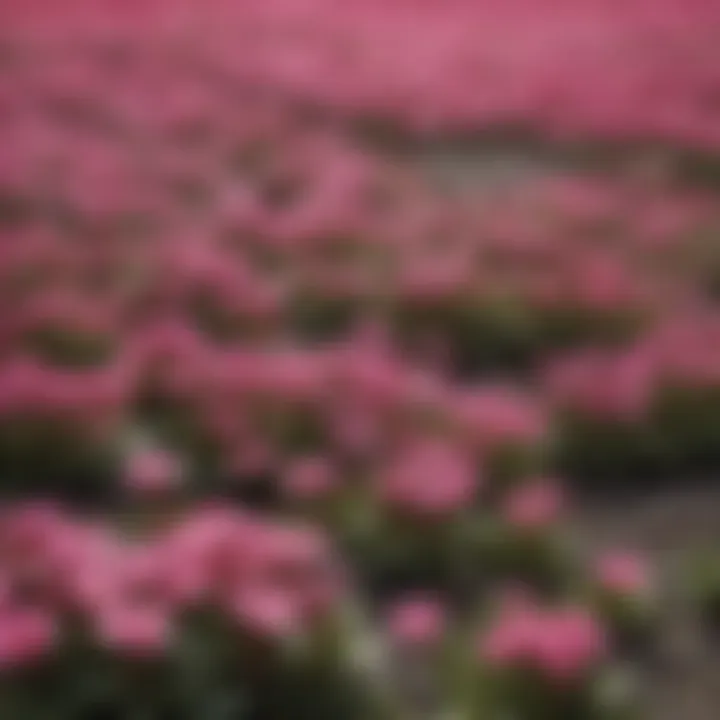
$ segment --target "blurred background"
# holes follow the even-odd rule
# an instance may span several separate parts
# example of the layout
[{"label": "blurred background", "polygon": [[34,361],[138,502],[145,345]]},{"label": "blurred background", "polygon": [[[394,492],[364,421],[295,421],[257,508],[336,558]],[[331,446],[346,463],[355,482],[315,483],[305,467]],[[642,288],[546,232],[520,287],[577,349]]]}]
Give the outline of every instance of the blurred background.
[{"label": "blurred background", "polygon": [[7,720],[641,720],[716,720],[720,711],[720,486],[720,109],[720,2],[713,0],[88,0],[0,0],[0,715]]}]

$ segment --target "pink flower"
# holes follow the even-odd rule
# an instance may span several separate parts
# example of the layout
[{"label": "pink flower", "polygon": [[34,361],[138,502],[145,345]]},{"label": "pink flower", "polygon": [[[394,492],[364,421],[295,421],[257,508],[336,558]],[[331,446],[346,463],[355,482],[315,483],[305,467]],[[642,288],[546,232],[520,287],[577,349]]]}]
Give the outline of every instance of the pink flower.
[{"label": "pink flower", "polygon": [[324,497],[337,486],[337,478],[335,469],[327,458],[320,456],[307,456],[295,460],[287,466],[283,480],[283,488],[289,497],[301,500],[310,500]]},{"label": "pink flower", "polygon": [[327,408],[327,421],[330,437],[337,448],[354,455],[372,455],[382,441],[382,422],[377,413],[360,403],[356,406],[352,405],[348,407]]},{"label": "pink flower", "polygon": [[419,596],[404,598],[394,603],[390,609],[388,616],[388,626],[390,634],[402,647],[426,647],[436,645],[443,635],[445,624],[445,612],[440,602],[436,598]]},{"label": "pink flower", "polygon": [[51,615],[45,611],[28,608],[10,608],[0,609],[0,668],[12,668],[34,662],[47,655],[53,647],[55,639],[55,622]]},{"label": "pink flower", "polygon": [[506,445],[521,446],[534,445],[542,439],[546,432],[546,419],[538,406],[511,387],[487,387],[471,393],[462,389],[456,404],[460,425],[471,441],[478,444],[482,448],[493,450]]},{"label": "pink flower", "polygon": [[537,630],[534,651],[535,658],[540,670],[549,680],[562,684],[572,683],[583,677],[606,653],[606,635],[595,619],[581,608],[567,608],[550,613]]},{"label": "pink flower", "polygon": [[439,439],[419,439],[405,445],[392,457],[386,471],[380,475],[378,489],[381,497],[393,507],[411,514],[429,518],[441,518],[458,511],[470,504],[480,483],[479,473],[470,456],[460,448]]},{"label": "pink flower", "polygon": [[479,657],[493,666],[503,669],[532,669],[551,682],[565,685],[580,681],[604,658],[606,651],[606,640],[605,633],[592,615],[582,608],[572,606],[546,609],[520,606],[510,608],[501,613],[493,626],[480,638]]},{"label": "pink flower", "polygon": [[127,488],[136,493],[146,495],[163,494],[177,487],[182,476],[182,470],[179,459],[169,452],[154,449],[138,451],[131,456],[126,464],[124,481]]},{"label": "pink flower", "polygon": [[611,593],[623,596],[633,596],[644,595],[650,590],[651,578],[649,569],[645,561],[638,556],[627,552],[611,553],[601,556],[597,562],[595,570],[598,583],[602,589]]},{"label": "pink flower", "polygon": [[233,611],[236,617],[248,631],[270,638],[285,638],[301,629],[300,607],[292,595],[280,589],[257,587],[251,587],[241,591],[233,603]]},{"label": "pink flower", "polygon": [[529,480],[524,484],[513,490],[505,501],[504,516],[513,527],[523,530],[535,531],[549,528],[559,520],[564,509],[565,501],[564,494],[559,484],[551,479],[538,478]]},{"label": "pink flower", "polygon": [[96,630],[98,638],[103,645],[113,652],[139,658],[154,658],[164,653],[170,638],[170,630],[169,619],[164,611],[152,606],[136,605],[124,605],[120,602],[112,603],[99,609],[96,618]]},{"label": "pink flower", "polygon": [[649,412],[656,388],[657,373],[654,357],[645,347],[639,346],[628,351],[610,352],[586,352],[557,362],[548,370],[547,385],[554,402],[564,409],[581,413],[595,419],[634,423],[644,419]]},{"label": "pink flower", "polygon": [[478,654],[480,659],[495,667],[504,668],[521,666],[531,661],[534,648],[534,642],[538,621],[535,610],[532,606],[522,607],[513,607],[505,611],[491,628],[481,636],[478,648]]}]

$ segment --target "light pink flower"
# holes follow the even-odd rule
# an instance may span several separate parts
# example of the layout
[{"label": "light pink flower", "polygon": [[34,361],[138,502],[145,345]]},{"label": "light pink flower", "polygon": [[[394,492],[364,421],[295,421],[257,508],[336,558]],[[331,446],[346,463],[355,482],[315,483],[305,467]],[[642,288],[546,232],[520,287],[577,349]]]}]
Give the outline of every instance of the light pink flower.
[{"label": "light pink flower", "polygon": [[309,500],[324,497],[336,487],[337,483],[336,471],[331,462],[324,456],[305,456],[292,461],[286,468],[282,487],[289,497],[301,500]]},{"label": "light pink flower", "polygon": [[378,492],[381,498],[391,506],[410,514],[428,518],[443,518],[471,504],[475,492],[481,482],[480,470],[476,468],[471,456],[462,449],[442,440],[420,438],[401,447],[379,478]]},{"label": "light pink flower", "polygon": [[165,450],[141,450],[130,456],[125,469],[124,478],[125,486],[130,490],[136,493],[146,495],[163,494],[177,487],[182,477],[182,468],[177,457]]},{"label": "light pink flower", "polygon": [[236,617],[249,632],[258,634],[263,637],[278,638],[286,637],[298,631],[301,627],[300,608],[296,600],[291,594],[280,589],[257,587],[251,587],[240,591],[239,595],[233,601],[233,611]]},{"label": "light pink flower", "polygon": [[512,491],[505,502],[504,511],[504,517],[516,529],[533,531],[546,529],[554,525],[560,518],[565,508],[565,499],[563,491],[559,484],[553,479],[533,478]]},{"label": "light pink flower", "polygon": [[154,658],[163,654],[167,648],[170,637],[169,619],[164,611],[152,606],[136,605],[125,606],[119,601],[99,608],[96,618],[96,632],[99,641],[110,651],[136,658]]},{"label": "light pink flower", "polygon": [[389,631],[394,640],[404,647],[426,647],[436,645],[442,637],[445,627],[445,611],[437,598],[421,596],[410,596],[397,601],[390,608],[387,621]]},{"label": "light pink flower", "polygon": [[535,609],[530,606],[518,608],[514,607],[503,613],[489,630],[481,636],[478,648],[478,654],[480,659],[495,667],[504,668],[522,666],[532,660],[538,623]]},{"label": "light pink flower", "polygon": [[649,568],[646,562],[640,556],[627,552],[618,552],[602,555],[597,561],[595,570],[598,583],[602,589],[613,594],[625,596],[637,596],[646,594],[650,590],[652,581]]},{"label": "light pink flower", "polygon": [[474,392],[462,390],[456,403],[458,417],[461,425],[471,441],[486,449],[493,450],[507,445],[516,446],[531,446],[541,441],[546,432],[546,420],[539,406],[510,387],[487,387]]},{"label": "light pink flower", "polygon": [[537,631],[534,650],[535,658],[541,672],[551,681],[563,684],[574,682],[583,677],[606,653],[606,635],[595,619],[581,608],[568,608],[555,611],[546,617]]},{"label": "light pink flower", "polygon": [[501,613],[489,630],[481,636],[478,650],[481,660],[501,669],[532,669],[550,682],[565,685],[583,680],[604,658],[607,650],[605,633],[592,615],[582,608],[572,606],[546,609],[526,607],[512,607]]},{"label": "light pink flower", "polygon": [[56,629],[54,617],[46,611],[20,607],[18,608],[9,607],[0,609],[0,667],[7,668],[13,668],[35,662],[48,654],[54,645]]}]

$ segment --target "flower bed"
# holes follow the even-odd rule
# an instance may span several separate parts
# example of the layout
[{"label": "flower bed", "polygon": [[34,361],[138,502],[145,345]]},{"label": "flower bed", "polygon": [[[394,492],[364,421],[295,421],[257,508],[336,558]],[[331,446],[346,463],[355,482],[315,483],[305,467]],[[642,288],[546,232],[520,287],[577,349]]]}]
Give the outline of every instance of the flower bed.
[{"label": "flower bed", "polygon": [[659,602],[657,578],[644,560],[626,551],[587,560],[567,533],[573,509],[558,469],[585,474],[669,468],[718,468],[720,457],[716,235],[720,222],[712,192],[677,187],[670,179],[568,175],[466,198],[439,190],[411,164],[366,149],[348,125],[378,123],[411,137],[505,130],[539,133],[547,140],[651,140],[716,151],[711,4],[631,3],[609,12],[597,2],[537,7],[527,0],[492,9],[458,2],[421,4],[410,27],[405,3],[213,3],[213,13],[192,3],[63,4],[61,17],[35,0],[13,10],[0,34],[0,496],[8,503],[0,518],[0,715],[19,720],[113,718],[414,720],[433,703],[468,720],[501,713],[516,720],[617,720],[637,711],[618,686],[617,661],[652,652]]}]

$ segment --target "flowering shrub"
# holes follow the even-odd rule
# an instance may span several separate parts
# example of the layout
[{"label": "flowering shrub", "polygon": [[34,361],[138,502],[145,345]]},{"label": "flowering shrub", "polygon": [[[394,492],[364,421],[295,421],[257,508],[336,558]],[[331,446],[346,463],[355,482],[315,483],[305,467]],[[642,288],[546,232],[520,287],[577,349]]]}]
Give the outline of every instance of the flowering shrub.
[{"label": "flowering shrub", "polygon": [[[503,610],[493,626],[480,639],[478,654],[480,662],[486,664],[497,677],[492,690],[501,696],[500,705],[530,717],[547,717],[554,713],[566,713],[570,716],[579,712],[577,704],[588,702],[587,684],[592,682],[606,651],[604,633],[597,621],[582,608],[566,607],[553,608],[517,607],[513,604],[509,609]],[[527,688],[535,689],[534,693],[526,692]],[[591,708],[586,708],[585,712],[592,712]]]},{"label": "flowering shrub", "polygon": [[[398,717],[401,700],[364,668],[361,649],[368,637],[351,611],[351,579],[322,532],[303,524],[273,521],[218,502],[156,513],[151,523],[138,526],[136,512],[121,517],[119,525],[76,517],[54,505],[35,502],[6,507],[0,520],[0,625],[2,629],[0,675],[3,706],[31,718],[53,709],[57,717],[80,718],[99,712],[144,712],[156,717],[192,717],[223,705],[233,717],[278,717],[288,712],[326,717]],[[402,658],[408,653],[436,668],[430,682],[445,699],[478,713],[492,697],[501,708],[523,696],[521,717],[537,717],[516,683],[534,691],[545,709],[590,708],[594,702],[591,685],[607,665],[606,630],[584,608],[544,606],[528,599],[507,600],[498,619],[488,615],[477,655],[472,653],[467,634],[456,637],[441,595],[425,590],[397,597],[386,610],[390,642]],[[614,598],[638,592],[636,573],[628,573],[619,561],[602,563],[601,588]],[[456,696],[444,679],[448,667],[475,681]],[[142,456],[131,467],[150,464],[161,466],[158,457]],[[533,480],[531,491],[547,486]]]},{"label": "flowering shrub", "polygon": [[677,469],[703,470],[717,462],[718,414],[715,351],[717,329],[715,315],[697,312],[678,318],[672,318],[644,336],[632,347],[619,351],[592,351],[556,361],[548,370],[546,379],[550,397],[566,423],[565,451],[570,465],[592,471],[605,469],[610,471]]},{"label": "flowering shrub", "polygon": [[[337,702],[360,703],[361,675],[352,680],[350,663],[338,668],[344,623],[340,611],[345,589],[344,577],[324,538],[313,529],[276,524],[223,506],[198,508],[145,537],[126,537],[101,523],[74,519],[50,506],[11,507],[4,512],[0,533],[3,597],[0,611],[3,705],[25,717],[39,717],[51,707],[58,717],[79,718],[98,712],[145,712],[155,716],[197,717],[223,702],[234,717],[273,701],[267,694],[268,683],[287,690],[286,703],[298,703],[298,713],[329,713],[327,691],[321,684],[298,691],[297,683],[334,682]],[[345,716],[352,710],[340,704],[335,710]],[[49,695],[38,698],[36,681]]]}]

